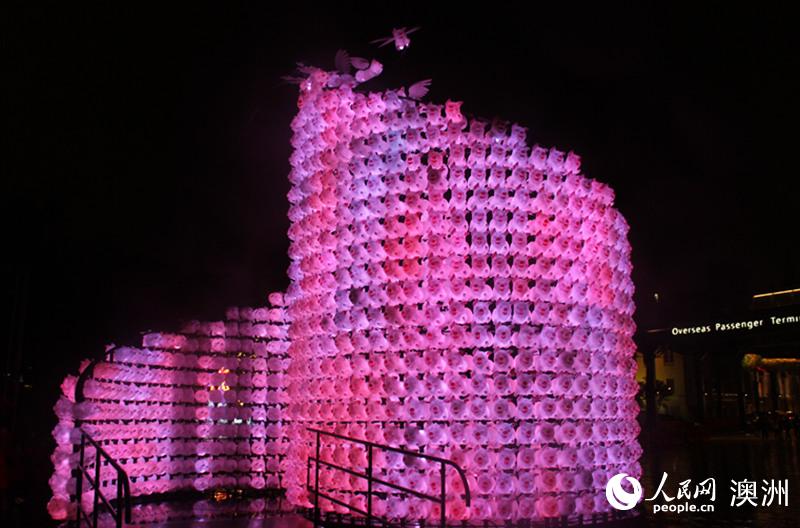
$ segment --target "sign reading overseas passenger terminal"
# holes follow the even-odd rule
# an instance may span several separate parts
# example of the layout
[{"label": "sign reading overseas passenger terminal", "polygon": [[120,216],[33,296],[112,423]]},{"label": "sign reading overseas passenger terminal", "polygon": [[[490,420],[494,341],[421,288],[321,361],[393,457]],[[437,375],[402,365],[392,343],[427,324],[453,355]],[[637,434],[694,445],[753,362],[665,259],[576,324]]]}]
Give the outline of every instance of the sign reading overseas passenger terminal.
[{"label": "sign reading overseas passenger terminal", "polygon": [[702,325],[683,327],[672,327],[670,331],[672,336],[706,334],[727,332],[734,331],[749,331],[760,328],[771,327],[778,327],[788,325],[800,324],[800,315],[790,315],[788,316],[771,316],[755,319],[751,319],[736,321],[720,321]]}]

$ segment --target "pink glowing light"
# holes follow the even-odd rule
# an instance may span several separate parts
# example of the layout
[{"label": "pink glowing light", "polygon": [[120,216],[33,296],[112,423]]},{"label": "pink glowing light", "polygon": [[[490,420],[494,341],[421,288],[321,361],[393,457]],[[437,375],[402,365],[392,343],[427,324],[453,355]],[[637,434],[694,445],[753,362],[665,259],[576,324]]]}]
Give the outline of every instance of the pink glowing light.
[{"label": "pink glowing light", "polygon": [[[304,429],[310,425],[357,437],[383,438],[387,443],[461,459],[478,497],[470,511],[449,506],[448,519],[531,519],[602,511],[603,478],[609,471],[639,475],[635,393],[631,269],[625,219],[614,209],[612,189],[581,175],[578,155],[526,144],[525,127],[465,119],[459,102],[437,105],[396,98],[393,92],[362,94],[347,88],[323,89],[324,72],[310,73],[312,89],[301,93],[300,109],[293,122],[290,227],[291,285],[286,294],[291,336],[289,378],[291,437],[307,439],[291,446],[285,476],[291,501],[306,505],[305,469],[311,443]],[[385,479],[397,478],[429,489],[437,478],[424,469],[390,464],[381,470]],[[412,518],[432,514],[404,496],[390,497],[387,515]],[[355,500],[358,486],[346,478],[325,483],[334,495]],[[333,362],[338,368],[308,368]]]},{"label": "pink glowing light", "polygon": [[[50,481],[53,496],[47,509],[53,518],[61,520],[75,514],[70,498],[75,492],[76,483],[71,473],[76,461],[72,446],[77,442],[76,421],[80,419],[82,428],[98,441],[113,441],[104,446],[111,456],[120,461],[131,479],[131,494],[136,495],[158,494],[188,489],[203,490],[231,486],[259,489],[279,486],[287,444],[283,423],[287,401],[283,374],[288,366],[285,316],[282,294],[272,294],[270,308],[233,308],[228,310],[226,321],[207,323],[191,322],[178,334],[153,333],[143,336],[142,348],[125,347],[114,349],[106,359],[96,364],[84,387],[85,402],[74,404],[76,378],[68,375],[62,386],[63,395],[55,406],[59,422],[53,432],[57,445],[52,457],[56,471]],[[113,497],[116,490],[110,475],[103,492]],[[84,510],[91,511],[91,496],[84,493]]]},{"label": "pink glowing light", "polygon": [[[449,521],[535,519],[608,511],[603,488],[610,474],[640,475],[633,334],[631,265],[626,222],[613,207],[613,190],[581,175],[578,155],[526,144],[525,127],[464,118],[460,101],[426,105],[405,97],[404,89],[368,94],[353,91],[351,82],[331,82],[333,74],[312,68],[304,81],[292,130],[288,291],[269,295],[269,308],[228,310],[226,321],[188,324],[179,334],[145,334],[141,348],[121,348],[96,365],[85,386],[86,402],[74,403],[75,377],[66,377],[56,411],[53,496],[47,510],[58,520],[71,514],[76,421],[97,440],[123,440],[108,444],[109,454],[124,461],[135,495],[236,486],[257,489],[285,486],[291,503],[308,506],[305,465],[313,445],[307,426],[449,458],[465,468],[475,497],[471,509],[464,506],[460,479],[447,475]],[[440,484],[438,471],[394,453],[375,453],[374,467],[384,480],[436,493]],[[392,493],[372,503],[375,514],[408,519],[438,518],[438,506]],[[319,479],[326,492],[363,509],[363,482],[342,473],[322,471]],[[337,443],[323,447],[322,459],[358,467],[366,466],[365,452],[356,445]],[[380,74],[380,66],[367,64],[358,73]],[[323,509],[344,511],[323,500]]]}]

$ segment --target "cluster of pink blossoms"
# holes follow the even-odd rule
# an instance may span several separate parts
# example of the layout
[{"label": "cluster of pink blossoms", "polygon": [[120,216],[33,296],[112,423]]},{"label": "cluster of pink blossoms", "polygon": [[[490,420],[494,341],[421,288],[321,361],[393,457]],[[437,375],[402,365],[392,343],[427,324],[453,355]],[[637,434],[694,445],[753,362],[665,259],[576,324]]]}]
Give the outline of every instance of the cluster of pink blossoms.
[{"label": "cluster of pink blossoms", "polygon": [[[282,294],[270,295],[271,308],[229,308],[226,321],[203,323],[192,321],[176,334],[153,333],[144,335],[141,348],[125,347],[111,349],[104,359],[91,368],[86,360],[80,369],[92,368],[83,388],[84,402],[75,403],[76,376],[68,376],[62,386],[62,395],[55,407],[59,422],[53,432],[57,445],[52,457],[55,468],[50,484],[54,495],[47,507],[52,517],[62,519],[75,514],[70,498],[77,490],[72,471],[77,465],[78,424],[124,467],[131,481],[131,493],[135,496],[165,493],[188,489],[203,490],[224,487],[263,489],[280,487],[287,445],[285,415],[287,400],[284,377],[288,365],[285,317]],[[102,488],[107,497],[116,497],[116,472],[109,466],[101,467]],[[91,511],[93,497],[89,484],[83,483],[83,509]],[[87,449],[86,461],[93,461],[94,448]]]},{"label": "cluster of pink blossoms", "polygon": [[[292,130],[289,287],[285,295],[270,295],[271,308],[231,310],[225,323],[191,324],[179,334],[148,334],[141,349],[119,348],[95,366],[84,390],[87,402],[74,404],[75,377],[68,377],[56,413],[52,516],[64,519],[73,487],[75,420],[123,464],[133,480],[133,495],[231,486],[256,488],[285,487],[292,504],[309,505],[305,471],[315,443],[309,427],[451,459],[466,470],[474,501],[466,508],[463,485],[455,473],[446,474],[448,520],[510,520],[585,515],[609,510],[603,488],[611,475],[622,472],[640,477],[634,349],[631,267],[626,221],[613,206],[613,190],[580,174],[579,156],[527,144],[525,127],[465,117],[459,103],[423,104],[404,97],[403,89],[363,94],[344,84],[332,89],[328,73],[315,69],[304,82]],[[440,493],[439,465],[376,449],[373,461],[377,477],[428,494]],[[380,488],[372,506],[375,514],[395,519],[439,518],[438,505]],[[366,508],[366,482],[339,470],[320,471],[321,490],[358,508]],[[322,459],[358,470],[367,467],[367,454],[362,445],[323,438]],[[322,499],[324,510],[346,511]]]},{"label": "cluster of pink blossoms", "polygon": [[[467,511],[457,475],[448,473],[449,519],[531,519],[608,511],[603,489],[609,476],[619,472],[640,476],[633,333],[631,265],[626,222],[613,205],[613,190],[581,175],[578,156],[527,144],[524,127],[464,117],[460,103],[424,104],[403,97],[402,89],[366,94],[347,87],[327,88],[328,73],[316,70],[303,85],[294,122],[290,201],[290,286],[286,294],[290,328],[289,408],[291,437],[306,440],[291,444],[286,479],[290,500],[306,505],[306,458],[313,453],[313,437],[304,430],[310,426],[453,459],[467,470],[474,501]],[[438,468],[386,454],[374,460],[381,478],[426,492],[438,493]],[[433,504],[391,492],[373,505],[378,513],[393,518],[437,517]],[[365,482],[338,471],[322,470],[322,489],[343,501],[363,508]],[[323,459],[364,468],[365,449],[355,444],[324,439]],[[345,510],[322,500],[324,509]]]}]

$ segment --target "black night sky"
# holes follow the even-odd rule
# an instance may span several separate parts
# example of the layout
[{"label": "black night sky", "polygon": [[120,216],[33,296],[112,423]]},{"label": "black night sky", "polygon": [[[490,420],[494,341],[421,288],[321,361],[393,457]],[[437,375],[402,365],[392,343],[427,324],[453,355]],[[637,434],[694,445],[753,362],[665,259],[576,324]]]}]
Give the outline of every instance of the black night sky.
[{"label": "black night sky", "polygon": [[[288,11],[275,11],[265,2],[242,9],[222,2],[213,7],[104,7],[32,8],[4,17],[4,151],[2,172],[6,239],[5,274],[8,372],[33,384],[32,409],[46,431],[56,422],[47,409],[55,402],[58,381],[83,358],[101,355],[104,342],[132,343],[143,329],[175,329],[183,319],[220,319],[227,305],[260,305],[268,292],[286,288],[290,121],[296,109],[296,88],[279,81],[300,61],[331,68],[337,48],[382,60],[386,71],[369,88],[380,89],[433,78],[430,100],[463,99],[465,112],[490,118],[497,116],[529,126],[529,141],[580,153],[585,174],[613,186],[618,207],[630,223],[639,327],[746,310],[751,294],[800,286],[798,221],[796,48],[791,39],[796,30],[791,14],[751,5],[736,12],[730,3],[687,10],[566,6],[561,9],[500,3],[486,7],[334,2],[327,10],[303,3]],[[402,25],[422,27],[405,53],[368,44]],[[657,291],[663,301],[658,315],[651,300]]]}]

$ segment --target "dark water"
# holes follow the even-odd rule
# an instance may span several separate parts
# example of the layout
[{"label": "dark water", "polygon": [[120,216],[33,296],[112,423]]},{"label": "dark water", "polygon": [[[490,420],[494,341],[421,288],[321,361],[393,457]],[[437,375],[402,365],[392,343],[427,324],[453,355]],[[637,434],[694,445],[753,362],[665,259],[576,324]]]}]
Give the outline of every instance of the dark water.
[{"label": "dark water", "polygon": [[[694,489],[694,484],[712,476],[716,483],[715,511],[711,513],[652,513],[652,504],[666,504],[663,500],[645,501],[643,515],[633,526],[672,527],[690,527],[699,526],[736,528],[740,527],[769,528],[800,527],[800,450],[796,432],[774,436],[765,440],[756,435],[743,435],[712,437],[699,444],[688,444],[646,449],[642,464],[644,472],[642,482],[645,498],[651,497],[655,493],[664,471],[669,475],[664,488],[671,497],[675,497],[679,482],[689,479],[693,480],[690,489]],[[731,507],[731,479],[756,481],[757,507],[746,503],[738,507]],[[777,497],[770,506],[762,506],[762,479],[769,481],[788,479],[788,506],[777,506]]]},{"label": "dark water", "polygon": [[[712,437],[700,443],[688,443],[647,448],[642,462],[644,495],[647,499],[654,494],[664,472],[668,474],[664,489],[671,497],[675,497],[680,482],[691,479],[690,490],[697,483],[711,477],[715,479],[716,491],[713,513],[653,513],[652,504],[668,504],[662,499],[644,502],[640,517],[620,524],[631,528],[646,527],[672,528],[677,527],[777,528],[800,527],[800,453],[796,433],[772,436],[765,440],[755,435],[740,435]],[[273,526],[277,528],[310,527],[310,522],[295,514],[276,515],[278,510],[289,508],[273,502],[265,505],[263,518],[247,520],[240,517],[247,515],[246,506],[240,505],[239,518],[223,520],[214,515],[203,520],[176,520],[159,526],[166,528],[213,526],[260,527]],[[732,493],[730,489],[732,479],[756,481],[757,507],[746,503],[739,507],[730,507]],[[788,479],[788,506],[778,505],[776,498],[770,506],[762,506],[762,479],[769,481]],[[690,503],[701,504],[700,499],[692,499]],[[687,502],[675,499],[672,503]]]},{"label": "dark water", "polygon": [[[640,517],[620,524],[631,528],[646,527],[672,528],[681,527],[771,528],[800,527],[800,453],[796,433],[774,436],[765,440],[758,436],[742,435],[711,437],[700,443],[689,443],[648,448],[642,461],[644,497],[649,498],[654,494],[665,471],[668,476],[663,490],[674,499],[680,482],[691,479],[689,489],[693,490],[695,484],[708,478],[714,478],[716,489],[715,502],[703,502],[714,505],[714,513],[653,513],[653,504],[669,504],[660,498],[655,501],[644,501]],[[310,528],[311,522],[291,512],[287,504],[274,501],[247,502],[215,504],[206,502],[185,505],[182,510],[174,504],[170,505],[170,521],[157,522],[160,505],[142,506],[135,516],[141,519],[147,517],[156,522],[148,525],[159,528],[208,527],[241,527]],[[762,506],[762,486],[764,481],[788,479],[788,506],[778,505],[776,498],[770,506]],[[732,479],[738,481],[756,481],[756,507],[746,503],[738,507],[731,507],[732,493],[730,489]],[[700,499],[691,499],[689,503],[702,504]],[[687,502],[676,498],[673,503]]]},{"label": "dark water", "polygon": [[[621,524],[630,528],[647,527],[667,528],[688,527],[766,528],[800,527],[800,449],[796,432],[763,439],[757,435],[742,434],[707,438],[701,442],[645,447],[642,483],[645,499],[654,495],[664,471],[668,474],[664,490],[674,498],[681,481],[691,478],[691,486],[710,477],[715,478],[716,490],[715,511],[711,513],[653,513],[653,504],[666,504],[663,499],[644,503],[639,517]],[[311,523],[295,513],[285,501],[259,499],[247,501],[229,501],[221,503],[210,501],[140,505],[135,507],[134,525],[156,528],[195,528],[238,527],[311,528]],[[788,480],[788,506],[781,505],[761,506],[763,480]],[[731,507],[731,479],[756,481],[757,506],[746,505]],[[0,521],[0,526],[52,526],[56,523],[31,523],[31,516],[23,516],[8,523]],[[689,503],[702,503],[698,498]],[[684,503],[683,498],[672,503]]]}]

